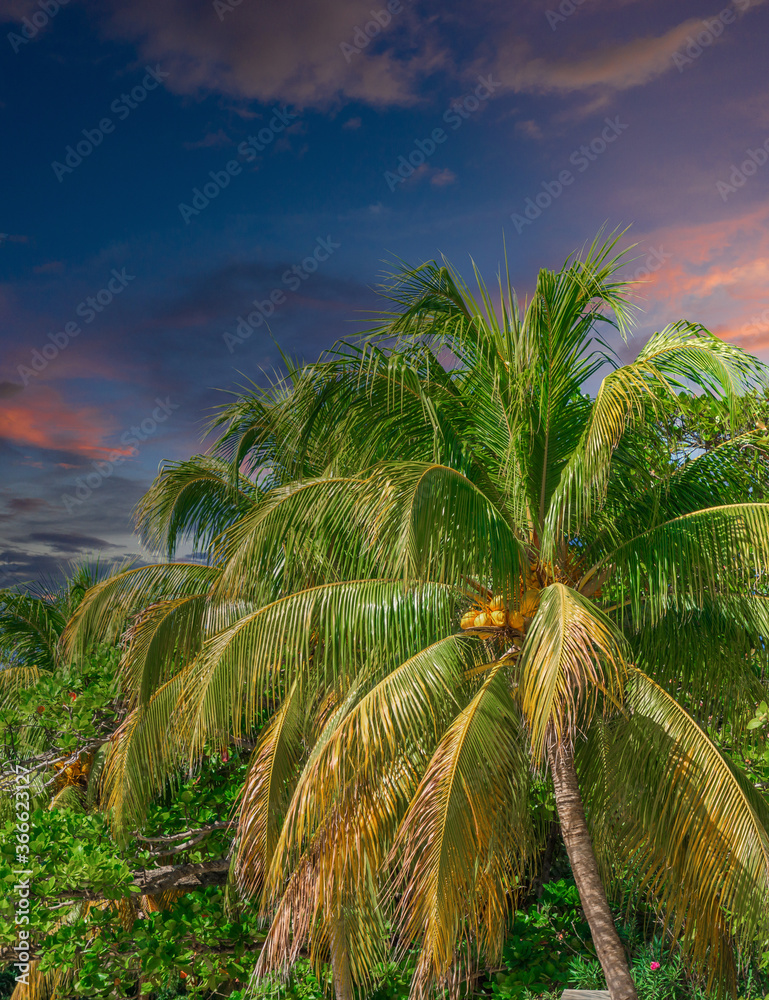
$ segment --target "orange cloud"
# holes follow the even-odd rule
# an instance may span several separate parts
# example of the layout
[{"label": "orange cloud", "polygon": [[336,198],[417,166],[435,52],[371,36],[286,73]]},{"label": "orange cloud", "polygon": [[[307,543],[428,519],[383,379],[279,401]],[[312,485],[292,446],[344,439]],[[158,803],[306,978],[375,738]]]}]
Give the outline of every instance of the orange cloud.
[{"label": "orange cloud", "polygon": [[[736,343],[752,352],[762,352],[769,348],[769,203],[732,218],[663,228],[643,236],[638,253],[647,247],[660,247],[669,256],[652,277],[653,296],[648,295],[649,287],[641,289],[649,318],[663,323],[680,318],[702,323],[725,340]],[[631,263],[626,270],[631,274],[635,265]]]},{"label": "orange cloud", "polygon": [[133,454],[131,447],[114,448],[103,443],[111,427],[109,421],[101,411],[94,407],[86,406],[72,406],[63,400],[57,391],[48,386],[36,386],[14,397],[0,411],[0,437],[16,444],[79,455],[88,459],[101,459],[115,453],[125,456]]}]

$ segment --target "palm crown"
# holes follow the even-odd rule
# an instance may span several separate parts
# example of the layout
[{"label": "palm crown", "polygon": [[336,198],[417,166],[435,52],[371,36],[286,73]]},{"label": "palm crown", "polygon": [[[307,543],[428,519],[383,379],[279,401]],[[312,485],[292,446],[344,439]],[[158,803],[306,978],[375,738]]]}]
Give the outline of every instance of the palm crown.
[{"label": "palm crown", "polygon": [[174,550],[183,536],[209,548],[209,565],[169,562],[124,572],[90,590],[67,629],[69,647],[128,628],[122,671],[136,707],[119,733],[107,771],[108,802],[119,830],[138,825],[147,800],[175,769],[199,758],[205,746],[242,739],[269,716],[256,748],[242,800],[235,878],[273,920],[258,968],[263,974],[290,965],[306,942],[318,962],[331,956],[338,997],[367,981],[393,934],[397,948],[419,947],[414,995],[438,983],[456,991],[477,961],[498,957],[517,889],[539,856],[539,834],[529,809],[532,778],[550,772],[567,851],[613,999],[636,996],[603,889],[619,871],[660,909],[692,963],[728,985],[735,941],[748,948],[766,931],[769,846],[767,811],[750,783],[722,756],[706,732],[711,714],[728,726],[751,715],[760,687],[754,661],[769,623],[762,582],[769,553],[769,506],[752,498],[745,451],[766,446],[762,432],[747,431],[685,462],[671,462],[657,418],[680,404],[680,388],[719,398],[735,422],[765,377],[757,361],[698,326],[680,322],[654,335],[631,364],[618,366],[596,332],[613,324],[624,334],[631,319],[628,287],[616,273],[624,260],[612,238],[554,272],[540,271],[530,303],[521,309],[508,281],[495,302],[481,281],[477,298],[450,268],[431,264],[399,273],[388,288],[395,307],[364,346],[345,344],[271,388],[244,393],[219,415],[222,436],[214,454],[166,466],[140,505],[138,524],[149,542]]}]

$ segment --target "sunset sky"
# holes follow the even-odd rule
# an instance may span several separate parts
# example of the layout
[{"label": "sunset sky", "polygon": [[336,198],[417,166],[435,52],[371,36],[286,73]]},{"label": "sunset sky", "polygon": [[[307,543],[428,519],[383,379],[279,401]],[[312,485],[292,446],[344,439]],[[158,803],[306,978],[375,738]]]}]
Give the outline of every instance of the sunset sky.
[{"label": "sunset sky", "polygon": [[383,269],[396,257],[415,263],[442,255],[469,273],[471,257],[491,280],[506,253],[522,298],[540,267],[556,267],[602,227],[633,226],[625,241],[639,243],[627,275],[647,280],[637,290],[643,310],[627,357],[656,329],[681,317],[697,322],[769,360],[769,2],[736,0],[724,6],[692,0],[477,0],[472,4],[442,0],[140,0],[1,0],[0,108],[3,142],[0,195],[0,587],[56,574],[74,557],[99,553],[104,561],[151,558],[132,534],[131,510],[163,461],[196,453],[210,411],[241,383],[264,380],[284,353],[307,360],[365,327]]}]

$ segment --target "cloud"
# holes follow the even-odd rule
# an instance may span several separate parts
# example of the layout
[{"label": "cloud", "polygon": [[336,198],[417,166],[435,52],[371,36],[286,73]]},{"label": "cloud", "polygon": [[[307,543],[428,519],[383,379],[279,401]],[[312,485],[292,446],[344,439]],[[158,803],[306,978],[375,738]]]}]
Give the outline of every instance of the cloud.
[{"label": "cloud", "polygon": [[404,186],[414,186],[423,181],[427,181],[432,185],[438,187],[446,186],[455,182],[457,178],[455,173],[448,168],[442,168],[434,167],[426,163],[421,163],[404,182]]},{"label": "cloud", "polygon": [[192,142],[184,142],[183,146],[187,150],[216,147],[231,144],[233,141],[221,128],[215,132],[207,133],[202,139]]},{"label": "cloud", "polygon": [[104,458],[116,451],[125,456],[133,454],[131,448],[115,448],[106,446],[103,442],[106,433],[112,429],[112,423],[101,410],[93,406],[71,405],[65,402],[58,391],[47,385],[36,385],[34,391],[30,388],[24,395],[10,397],[15,401],[0,409],[0,438],[17,445],[28,446],[51,451],[62,451],[90,459]]},{"label": "cloud", "polygon": [[[686,45],[690,38],[703,32],[707,18],[698,17],[688,19],[659,34],[633,37],[632,28],[628,33],[627,22],[620,22],[623,36],[630,34],[631,40],[627,41],[592,44],[576,55],[571,54],[558,58],[537,55],[530,39],[518,26],[501,39],[490,61],[476,63],[478,72],[487,71],[490,62],[494,64],[494,73],[508,89],[523,93],[575,93],[598,88],[611,92],[624,90],[645,84],[674,69],[673,55]],[[764,4],[767,0],[749,0],[750,5],[743,10],[743,3],[731,4],[725,7],[739,18]],[[730,23],[720,25],[721,31],[709,34],[710,44],[718,45],[731,29]],[[617,0],[607,1],[606,6],[617,7]],[[593,30],[588,33],[591,43],[597,33]],[[601,25],[606,24],[606,14],[601,14]],[[719,12],[714,10],[711,18],[718,20]]]},{"label": "cloud", "polygon": [[65,268],[64,262],[60,260],[53,260],[33,267],[33,273],[38,274],[60,274],[64,272]]},{"label": "cloud", "polygon": [[20,515],[25,515],[36,511],[45,509],[49,507],[48,501],[39,497],[33,497],[25,496],[23,497],[14,497],[6,500],[7,513],[0,513],[0,521],[14,519]]},{"label": "cloud", "polygon": [[46,542],[55,552],[66,553],[77,553],[89,549],[96,550],[120,548],[120,546],[97,537],[70,533],[52,532],[33,532],[28,536],[31,541]]},{"label": "cloud", "polygon": [[[769,350],[769,205],[765,204],[732,218],[662,227],[646,235],[641,245],[663,249],[667,257],[642,292],[647,322],[652,320],[658,325],[682,318],[701,323],[722,338],[736,344],[755,354]],[[632,272],[636,264],[630,264],[627,271]]]},{"label": "cloud", "polygon": [[435,170],[430,178],[430,184],[434,186],[441,187],[453,184],[457,178],[455,173],[448,168],[439,169]]},{"label": "cloud", "polygon": [[6,381],[0,381],[0,399],[5,399],[10,398],[22,391],[24,387],[20,384]]},{"label": "cloud", "polygon": [[516,123],[515,128],[516,131],[524,136],[538,140],[542,138],[542,130],[535,120],[525,120]]},{"label": "cloud", "polygon": [[210,0],[134,0],[129,5],[117,0],[97,4],[95,0],[83,0],[101,18],[105,33],[110,37],[129,40],[137,44],[142,60],[158,61],[171,74],[166,84],[171,91],[188,94],[215,90],[245,100],[289,102],[300,107],[327,106],[341,96],[379,106],[415,103],[416,83],[444,63],[444,55],[427,40],[419,50],[410,36],[405,55],[392,50],[400,35],[408,30],[411,14],[407,9],[382,28],[373,43],[345,55],[341,44],[353,45],[354,31],[369,19],[369,10],[357,0],[251,0],[218,14]]},{"label": "cloud", "polygon": [[661,35],[638,38],[624,44],[611,44],[591,51],[578,58],[555,60],[527,57],[526,44],[518,39],[498,53],[499,61],[495,71],[505,84],[517,91],[569,93],[599,86],[622,90],[644,84],[673,68],[672,56],[686,41],[688,36],[702,27],[702,19],[689,19]]},{"label": "cloud", "polygon": [[[256,297],[265,298],[274,287],[287,288],[282,278],[298,260],[285,259],[272,262],[241,260],[231,261],[221,266],[198,272],[184,279],[179,292],[171,300],[160,303],[155,307],[158,318],[163,325],[181,329],[191,327],[228,323]],[[301,303],[305,291],[312,294],[313,298],[358,303],[367,296],[367,286],[327,273],[316,273],[298,292],[290,291],[286,293],[287,301],[286,310],[291,310]],[[216,348],[221,343],[217,337]]]},{"label": "cloud", "polygon": [[[0,549],[0,587],[21,586],[42,581],[63,582],[74,561],[71,549],[70,553],[33,553],[13,547]],[[121,566],[125,560],[120,556],[103,557],[99,556],[99,566],[104,573],[108,572],[112,567]],[[146,565],[146,560],[138,559],[132,565]]]}]

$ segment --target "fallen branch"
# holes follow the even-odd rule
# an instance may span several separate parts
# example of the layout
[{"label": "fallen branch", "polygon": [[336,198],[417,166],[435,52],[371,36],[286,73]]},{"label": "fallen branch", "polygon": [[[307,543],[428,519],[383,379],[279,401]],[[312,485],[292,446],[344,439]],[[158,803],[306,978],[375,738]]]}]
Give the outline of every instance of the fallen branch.
[{"label": "fallen branch", "polygon": [[[168,865],[145,871],[134,873],[131,898],[137,898],[143,895],[153,895],[172,889],[188,892],[212,885],[224,885],[227,881],[230,865],[228,857],[215,860],[176,866]],[[76,901],[82,899],[93,901],[119,898],[91,892],[87,890],[74,890],[66,892],[55,898]],[[45,897],[37,897],[45,905]]]}]

